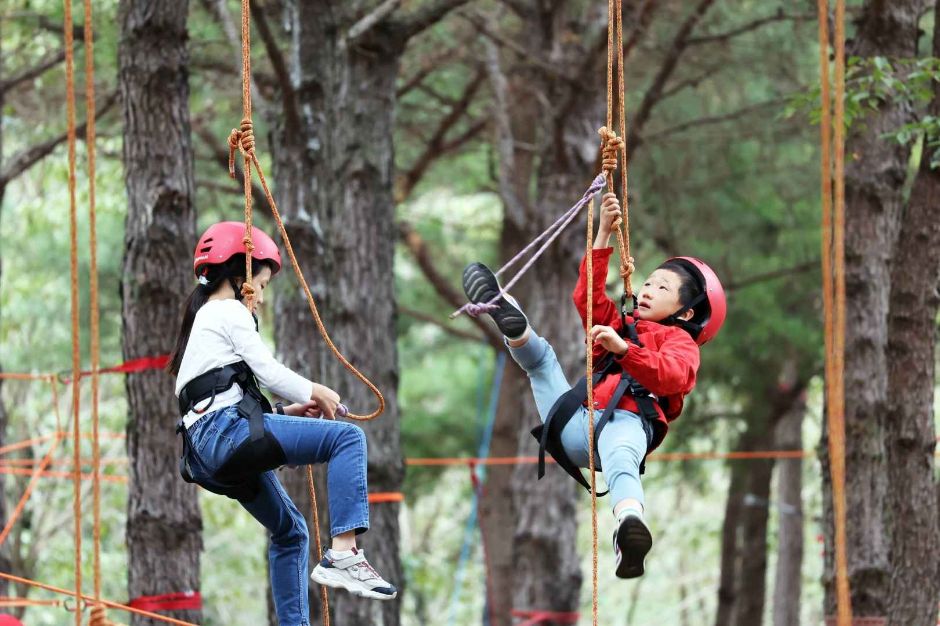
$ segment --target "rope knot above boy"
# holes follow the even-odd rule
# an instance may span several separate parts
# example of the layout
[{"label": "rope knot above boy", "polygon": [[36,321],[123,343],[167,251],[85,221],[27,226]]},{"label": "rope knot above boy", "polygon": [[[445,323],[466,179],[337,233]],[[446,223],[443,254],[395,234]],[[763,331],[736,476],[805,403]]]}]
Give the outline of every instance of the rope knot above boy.
[{"label": "rope knot above boy", "polygon": [[602,156],[602,168],[605,173],[609,174],[617,169],[618,159],[618,153],[623,149],[623,139],[617,136],[615,132],[609,129],[605,126],[600,128],[597,132],[601,135],[602,141],[602,146],[601,150]]}]

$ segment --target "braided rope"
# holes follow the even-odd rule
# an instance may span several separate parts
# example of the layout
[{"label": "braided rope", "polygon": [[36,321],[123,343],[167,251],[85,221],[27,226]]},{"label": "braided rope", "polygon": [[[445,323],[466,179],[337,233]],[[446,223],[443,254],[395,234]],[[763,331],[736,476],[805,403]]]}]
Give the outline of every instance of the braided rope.
[{"label": "braided rope", "polygon": [[[853,621],[848,573],[846,535],[844,360],[845,344],[845,306],[844,213],[845,209],[844,186],[844,121],[845,48],[844,35],[845,8],[843,0],[836,0],[835,29],[835,86],[834,121],[830,119],[832,104],[830,94],[829,61],[828,0],[817,0],[819,27],[819,52],[821,83],[821,175],[822,197],[822,257],[825,351],[825,392],[828,415],[828,439],[835,533],[835,568],[838,626],[849,626]],[[834,131],[834,167],[835,185],[833,190],[833,160],[830,131]]]},{"label": "braided rope", "polygon": [[[72,368],[74,372],[80,371],[80,339],[78,279],[76,176],[76,131],[74,81],[74,52],[72,6],[71,0],[64,0],[64,35],[66,58],[66,105],[68,156],[69,221],[70,227],[70,278],[72,357]],[[74,494],[73,503],[75,566],[75,586],[74,595],[77,606],[81,600],[82,578],[82,544],[81,519],[82,515],[80,461],[80,385],[76,382],[72,387],[73,443],[74,468],[73,473],[73,486]],[[75,625],[81,626],[81,614],[76,612]]]}]

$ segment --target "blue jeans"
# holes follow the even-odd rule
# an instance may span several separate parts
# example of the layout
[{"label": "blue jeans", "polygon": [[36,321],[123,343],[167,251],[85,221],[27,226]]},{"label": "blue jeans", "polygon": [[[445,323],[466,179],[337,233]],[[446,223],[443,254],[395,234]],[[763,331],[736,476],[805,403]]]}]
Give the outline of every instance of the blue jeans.
[{"label": "blue jeans", "polygon": [[[328,463],[328,501],[332,536],[351,530],[361,533],[369,527],[366,472],[367,450],[365,435],[360,427],[346,422],[267,414],[264,418],[265,427],[280,443],[289,465]],[[309,535],[304,516],[293,503],[272,470],[261,475],[261,491],[254,500],[240,504],[271,533],[269,560],[271,585],[280,626],[309,626],[308,587]],[[191,458],[192,471],[197,482],[212,484],[210,476],[220,468],[240,444],[249,439],[248,421],[239,417],[235,405],[203,416],[188,429],[196,459]]]},{"label": "blue jeans", "polygon": [[[600,436],[595,454],[595,463],[601,465],[611,498],[611,507],[628,498],[644,503],[644,496],[639,469],[652,438],[652,426],[633,412],[616,409]],[[530,328],[530,340],[522,347],[509,347],[509,351],[514,360],[525,370],[529,378],[540,418],[544,422],[549,411],[559,397],[571,388],[552,347],[547,340],[535,334]],[[589,467],[589,435],[588,410],[582,405],[561,432],[561,442],[571,461],[583,468]],[[593,412],[595,426],[602,414],[601,409]]]}]

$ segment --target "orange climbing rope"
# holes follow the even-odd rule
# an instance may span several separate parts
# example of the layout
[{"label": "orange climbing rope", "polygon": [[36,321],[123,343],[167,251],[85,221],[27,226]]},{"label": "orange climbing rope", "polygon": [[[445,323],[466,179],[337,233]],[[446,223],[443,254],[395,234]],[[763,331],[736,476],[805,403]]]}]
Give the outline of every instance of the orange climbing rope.
[{"label": "orange climbing rope", "polygon": [[[64,0],[64,33],[66,60],[66,81],[68,157],[68,170],[70,241],[70,282],[71,304],[72,358],[72,371],[80,371],[80,343],[77,240],[76,163],[76,133],[74,79],[74,53],[72,7],[71,0]],[[74,593],[76,604],[80,603],[82,586],[81,555],[81,481],[77,471],[73,476],[74,497],[73,503],[75,562],[75,589]],[[73,441],[74,464],[77,468],[80,464],[80,384],[72,384]],[[81,626],[81,614],[76,612],[76,626]]]},{"label": "orange climbing rope", "polygon": [[[844,362],[845,339],[844,226],[844,89],[845,81],[844,0],[836,0],[835,27],[835,85],[834,122],[830,119],[831,111],[829,68],[828,0],[817,0],[819,26],[819,52],[821,79],[821,173],[822,199],[822,256],[825,350],[825,394],[828,417],[828,438],[835,532],[835,567],[838,626],[851,626],[852,612],[848,573],[846,538],[845,463]],[[830,134],[833,126],[835,147],[833,159]],[[833,160],[835,184],[833,190]]]},{"label": "orange climbing rope", "polygon": [[[93,512],[93,559],[94,595],[96,603],[101,601],[101,558],[100,554],[101,532],[101,495],[99,419],[100,318],[99,314],[96,215],[96,160],[95,91],[93,14],[91,0],[84,0],[84,35],[86,70],[85,81],[87,118],[86,133],[86,145],[88,165],[89,203],[89,248],[90,252],[89,281],[91,385]],[[105,624],[104,609],[99,603],[93,611],[92,624]],[[80,476],[80,465],[73,470]]]}]

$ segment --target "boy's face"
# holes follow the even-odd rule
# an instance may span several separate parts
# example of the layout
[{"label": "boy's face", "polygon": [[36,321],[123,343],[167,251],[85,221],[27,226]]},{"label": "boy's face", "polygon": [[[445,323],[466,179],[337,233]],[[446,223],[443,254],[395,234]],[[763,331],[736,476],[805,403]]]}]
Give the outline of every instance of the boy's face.
[{"label": "boy's face", "polygon": [[[675,313],[681,308],[679,292],[682,283],[679,275],[667,269],[658,269],[651,273],[637,294],[638,306],[636,312],[636,317],[641,320],[658,322]],[[693,316],[693,311],[688,311],[680,317],[685,318]]]}]

